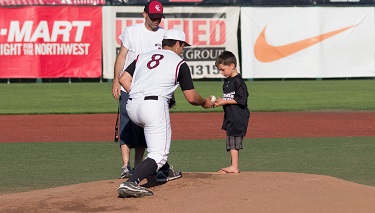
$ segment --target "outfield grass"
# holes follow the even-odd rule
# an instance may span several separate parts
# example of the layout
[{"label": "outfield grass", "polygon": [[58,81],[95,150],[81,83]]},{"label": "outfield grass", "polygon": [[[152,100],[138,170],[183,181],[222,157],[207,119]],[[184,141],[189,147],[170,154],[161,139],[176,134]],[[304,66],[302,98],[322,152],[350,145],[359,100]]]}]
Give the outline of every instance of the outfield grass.
[{"label": "outfield grass", "polygon": [[[304,80],[302,81],[246,81],[250,95],[248,101],[251,111],[311,111],[344,110],[375,110],[375,80]],[[117,103],[111,95],[111,83],[31,83],[27,84],[0,84],[0,114],[27,114],[88,113],[113,113],[117,112]],[[222,92],[222,81],[196,81],[195,84],[197,90],[203,97],[207,97],[211,95],[221,96]],[[205,110],[200,107],[191,106],[184,98],[179,87],[176,91],[177,106],[171,112],[204,112]],[[222,108],[216,108],[212,111],[222,111]]]},{"label": "outfield grass", "polygon": [[[118,178],[121,166],[120,151],[117,143],[109,142],[94,143],[86,142],[79,143],[0,143],[0,168],[1,172],[0,179],[0,193],[7,193],[25,191],[93,181]],[[353,138],[332,138],[248,139],[244,140],[244,149],[240,151],[240,167],[242,171],[294,172],[327,175],[366,185],[375,186],[375,170],[373,169],[375,148],[374,143],[375,137],[355,137]],[[173,141],[169,160],[175,167],[186,172],[216,172],[221,168],[229,165],[230,161],[229,153],[225,152],[225,141],[221,140],[189,141]]]}]

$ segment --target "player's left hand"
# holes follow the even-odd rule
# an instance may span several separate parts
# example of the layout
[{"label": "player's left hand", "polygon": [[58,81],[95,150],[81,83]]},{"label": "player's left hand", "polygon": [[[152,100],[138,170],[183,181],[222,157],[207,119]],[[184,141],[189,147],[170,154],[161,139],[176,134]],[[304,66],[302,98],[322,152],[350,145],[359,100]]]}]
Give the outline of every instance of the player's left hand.
[{"label": "player's left hand", "polygon": [[119,100],[119,98],[121,94],[121,88],[119,82],[115,82],[114,80],[112,87],[112,93],[113,97],[117,100]]}]

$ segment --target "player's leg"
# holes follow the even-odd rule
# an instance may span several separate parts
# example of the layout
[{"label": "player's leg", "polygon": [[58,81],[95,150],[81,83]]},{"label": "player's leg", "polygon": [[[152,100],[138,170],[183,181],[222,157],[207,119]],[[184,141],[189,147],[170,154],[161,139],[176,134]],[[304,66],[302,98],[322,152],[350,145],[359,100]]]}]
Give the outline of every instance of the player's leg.
[{"label": "player's leg", "polygon": [[154,171],[157,169],[157,164],[154,159],[148,158],[147,158],[141,162],[134,170],[133,175],[125,182],[133,182],[137,184],[138,185],[141,181],[147,177]]},{"label": "player's leg", "polygon": [[144,100],[148,103],[141,106],[141,113],[140,117],[144,124],[144,131],[145,137],[147,144],[147,158],[154,159],[157,164],[159,169],[167,162],[171,141],[172,132],[171,131],[170,117],[169,112],[167,100]]},{"label": "player's leg", "polygon": [[[145,141],[147,142],[147,149],[148,153],[146,159],[139,164],[135,169],[134,173],[131,178],[131,180],[138,180],[140,181],[160,168],[167,162],[168,155],[171,142],[171,130],[169,112],[167,102],[162,100],[145,100],[138,104],[140,109],[135,110],[137,115],[133,117],[133,114],[129,114],[131,118],[138,121],[143,126],[144,130]],[[154,170],[149,170],[151,167],[144,166],[144,162],[150,162],[149,158],[156,162],[157,166]],[[132,100],[131,104],[136,103]],[[133,106],[130,104],[129,108]]]},{"label": "player's leg", "polygon": [[123,164],[122,166],[120,178],[127,178],[131,176],[132,168],[131,170],[130,161],[130,151],[131,145],[127,143],[129,142],[129,141],[127,137],[129,125],[130,120],[126,111],[126,105],[129,95],[125,92],[121,91],[120,102],[120,147],[122,160]]},{"label": "player's leg", "polygon": [[149,176],[150,171],[155,171],[158,167],[155,161],[156,160],[150,159],[152,158],[147,158],[141,162],[135,169],[131,177],[125,182],[121,183],[117,191],[120,197],[126,197],[130,196],[135,197],[152,196],[153,192],[149,190],[144,187],[139,186],[139,183],[148,176]]},{"label": "player's leg", "polygon": [[134,168],[136,167],[142,162],[146,148],[142,146],[138,146],[140,147],[135,148],[135,155],[134,164]]},{"label": "player's leg", "polygon": [[144,103],[140,100],[132,99],[130,103],[128,103],[128,112],[132,120],[139,125],[144,126],[144,132],[147,145],[148,154],[145,160],[142,161],[135,169],[131,177],[125,182],[121,184],[117,191],[120,196],[135,196],[135,197],[147,195],[153,195],[152,192],[138,185],[141,181],[165,164],[168,156],[171,139],[171,129],[170,125],[169,112],[167,107],[163,106],[168,104],[161,101],[157,101],[153,103]]},{"label": "player's leg", "polygon": [[126,144],[121,144],[121,148],[120,146],[122,158],[123,164],[123,166],[130,166],[130,161],[129,157],[130,153],[130,149],[128,145]]},{"label": "player's leg", "polygon": [[135,156],[134,163],[134,167],[137,167],[138,164],[141,163],[144,157],[145,149],[146,151],[147,146],[144,134],[144,129],[138,126],[136,128],[136,135],[138,136],[136,140],[138,145],[135,149]]}]

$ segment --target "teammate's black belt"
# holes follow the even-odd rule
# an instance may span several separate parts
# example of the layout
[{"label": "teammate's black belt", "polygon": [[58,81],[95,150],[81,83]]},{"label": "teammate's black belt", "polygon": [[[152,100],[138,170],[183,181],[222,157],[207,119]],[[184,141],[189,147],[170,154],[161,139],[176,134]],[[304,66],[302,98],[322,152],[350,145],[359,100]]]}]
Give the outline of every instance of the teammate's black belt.
[{"label": "teammate's black belt", "polygon": [[158,96],[146,96],[145,95],[144,100],[158,100]]}]

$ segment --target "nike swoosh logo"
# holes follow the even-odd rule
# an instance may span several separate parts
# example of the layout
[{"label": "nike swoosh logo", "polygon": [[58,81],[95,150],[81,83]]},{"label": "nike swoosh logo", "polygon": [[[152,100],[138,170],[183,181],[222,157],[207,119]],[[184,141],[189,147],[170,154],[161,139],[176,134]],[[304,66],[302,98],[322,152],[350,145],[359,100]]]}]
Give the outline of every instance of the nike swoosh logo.
[{"label": "nike swoosh logo", "polygon": [[255,56],[259,61],[264,62],[271,62],[288,56],[309,47],[335,35],[336,35],[353,27],[355,25],[337,30],[316,36],[295,42],[284,45],[278,46],[274,46],[267,43],[265,35],[266,26],[260,34],[257,39],[254,46],[254,52]]}]

